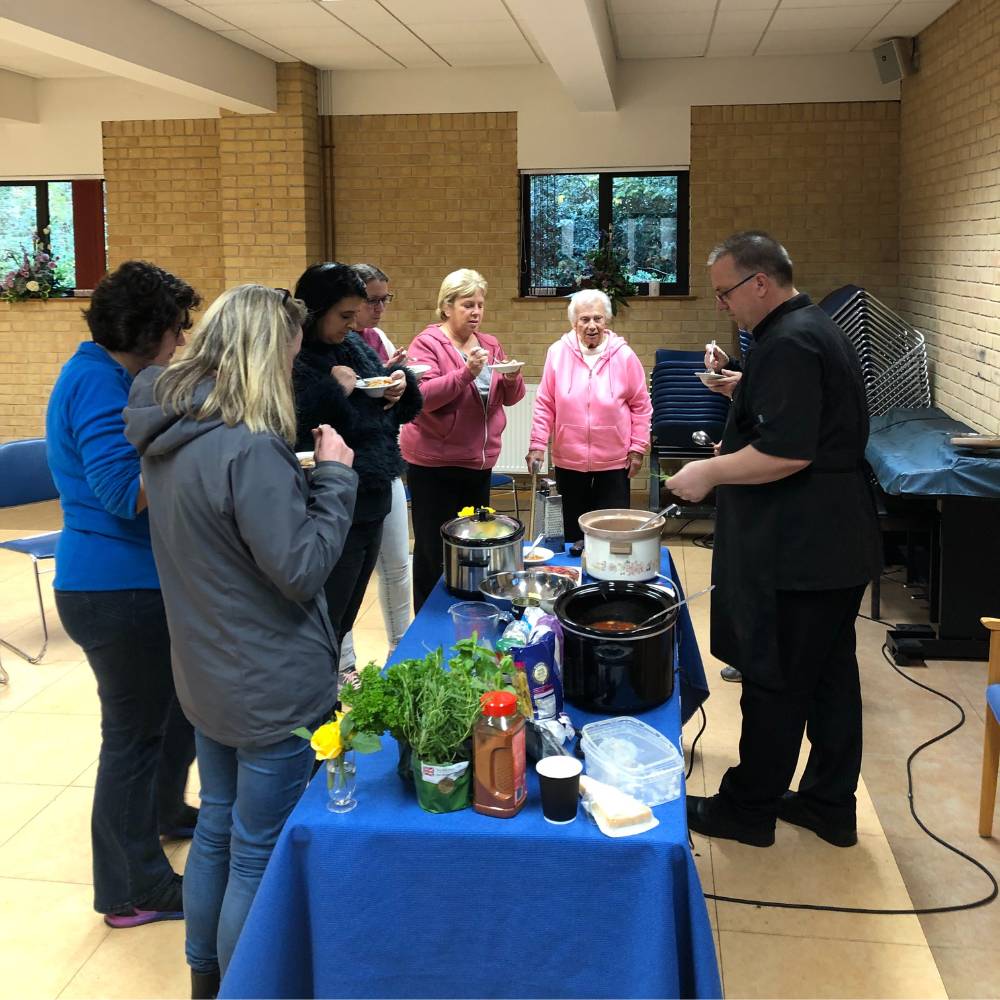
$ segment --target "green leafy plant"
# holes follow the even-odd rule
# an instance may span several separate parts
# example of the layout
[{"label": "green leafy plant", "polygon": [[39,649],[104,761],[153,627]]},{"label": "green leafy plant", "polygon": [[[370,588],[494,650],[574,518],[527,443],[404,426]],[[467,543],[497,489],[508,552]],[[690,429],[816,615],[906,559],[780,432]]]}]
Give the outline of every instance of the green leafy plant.
[{"label": "green leafy plant", "polygon": [[611,302],[613,315],[617,315],[620,306],[628,307],[627,296],[635,293],[634,285],[626,278],[625,268],[627,264],[624,253],[614,247],[612,227],[602,233],[598,249],[585,254],[590,272],[580,276],[577,289],[595,288],[607,294]]}]

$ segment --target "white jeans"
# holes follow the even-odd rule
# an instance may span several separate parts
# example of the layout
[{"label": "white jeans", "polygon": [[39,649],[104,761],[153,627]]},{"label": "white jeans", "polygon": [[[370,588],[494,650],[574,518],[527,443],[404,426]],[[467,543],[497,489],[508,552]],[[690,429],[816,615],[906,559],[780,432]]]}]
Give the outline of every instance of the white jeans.
[{"label": "white jeans", "polygon": [[[395,650],[412,619],[412,590],[409,557],[409,539],[408,516],[404,484],[397,477],[392,484],[392,501],[391,510],[384,520],[381,546],[376,567],[380,603],[390,654]],[[354,669],[356,660],[351,632],[345,636],[342,646],[339,671],[342,678]]]}]

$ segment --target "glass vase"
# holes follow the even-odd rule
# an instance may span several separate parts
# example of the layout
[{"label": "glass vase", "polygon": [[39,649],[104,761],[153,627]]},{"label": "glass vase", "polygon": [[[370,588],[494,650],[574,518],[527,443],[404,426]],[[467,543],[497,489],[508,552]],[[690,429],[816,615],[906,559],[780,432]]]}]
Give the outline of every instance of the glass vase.
[{"label": "glass vase", "polygon": [[327,810],[336,813],[346,813],[358,806],[354,794],[356,786],[356,764],[354,751],[344,751],[337,757],[326,761],[328,797]]}]

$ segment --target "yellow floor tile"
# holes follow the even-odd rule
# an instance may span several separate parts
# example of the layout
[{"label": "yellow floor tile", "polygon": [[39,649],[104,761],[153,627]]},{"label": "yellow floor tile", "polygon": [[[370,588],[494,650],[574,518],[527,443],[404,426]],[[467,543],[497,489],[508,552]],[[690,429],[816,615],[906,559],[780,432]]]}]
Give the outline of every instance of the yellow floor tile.
[{"label": "yellow floor tile", "polygon": [[20,710],[25,713],[34,714],[63,714],[100,716],[100,703],[98,698],[96,678],[88,663],[84,662],[72,668],[63,676],[50,684],[38,694],[24,702]]},{"label": "yellow floor tile", "polygon": [[0,728],[0,758],[3,762],[3,776],[8,783],[68,785],[96,760],[100,745],[99,721],[94,717],[63,714],[42,716],[16,711]]},{"label": "yellow floor tile", "polygon": [[58,786],[48,785],[24,785],[4,783],[0,785],[0,802],[3,806],[0,810],[0,844],[4,843],[28,823],[61,793],[62,789]]}]

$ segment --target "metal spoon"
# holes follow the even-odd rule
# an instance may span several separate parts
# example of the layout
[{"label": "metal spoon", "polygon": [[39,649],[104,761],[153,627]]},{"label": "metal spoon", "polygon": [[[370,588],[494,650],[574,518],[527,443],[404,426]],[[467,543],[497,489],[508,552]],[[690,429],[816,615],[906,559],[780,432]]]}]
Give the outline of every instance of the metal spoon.
[{"label": "metal spoon", "polygon": [[635,528],[634,530],[641,530],[652,524],[656,520],[660,517],[667,515],[674,511],[679,511],[680,507],[676,504],[670,504],[654,514]]},{"label": "metal spoon", "polygon": [[699,446],[708,447],[714,447],[714,443],[709,435],[704,430],[697,430],[692,433],[692,441]]},{"label": "metal spoon", "polygon": [[635,630],[645,627],[651,622],[667,614],[671,611],[684,605],[710,592],[716,588],[714,584],[706,588],[689,596],[675,605],[661,610],[655,613],[635,626]]},{"label": "metal spoon", "polygon": [[524,551],[522,558],[526,560],[544,538],[544,532],[541,532],[536,538],[529,548]]}]

